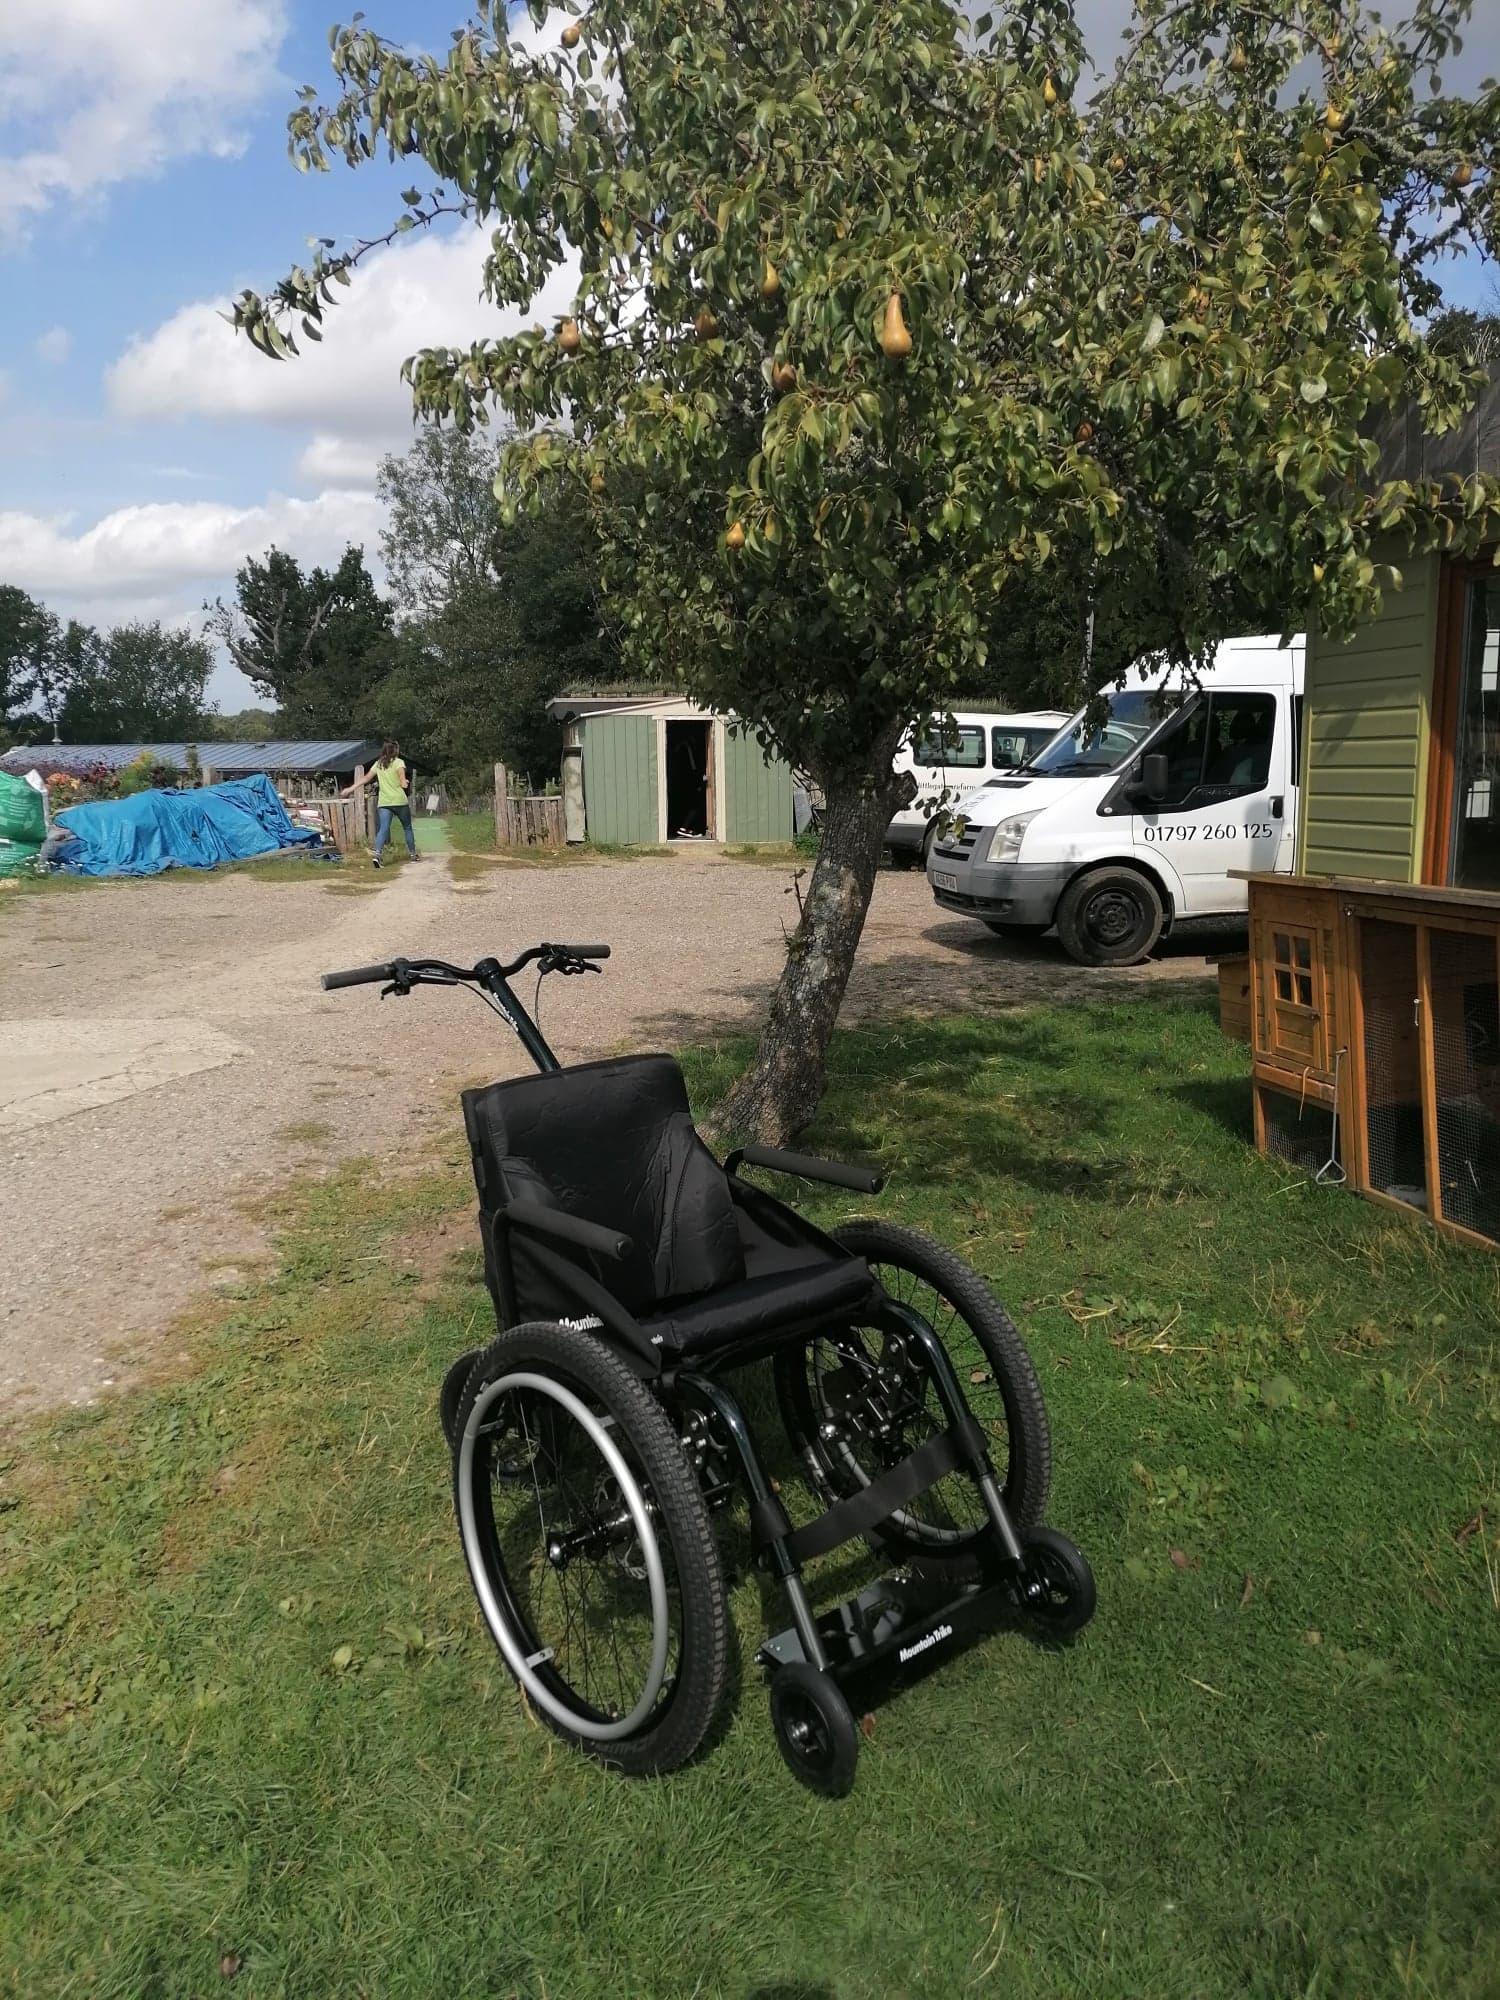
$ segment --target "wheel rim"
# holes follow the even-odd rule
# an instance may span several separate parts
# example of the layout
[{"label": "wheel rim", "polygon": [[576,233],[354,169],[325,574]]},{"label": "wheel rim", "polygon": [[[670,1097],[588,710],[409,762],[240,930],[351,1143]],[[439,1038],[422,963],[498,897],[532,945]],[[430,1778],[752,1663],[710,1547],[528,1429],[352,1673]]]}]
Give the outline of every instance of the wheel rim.
[{"label": "wheel rim", "polygon": [[1074,1580],[1062,1558],[1052,1549],[1033,1547],[1027,1551],[1025,1600],[1028,1614],[1042,1622],[1055,1623],[1064,1621],[1072,1611],[1075,1594]]},{"label": "wheel rim", "polygon": [[580,1737],[606,1742],[637,1733],[671,1700],[681,1648],[681,1610],[674,1572],[670,1575],[640,1472],[630,1464],[610,1431],[617,1427],[556,1378],[518,1370],[485,1385],[473,1401],[460,1443],[457,1484],[460,1531],[482,1612],[508,1667],[534,1702]]},{"label": "wheel rim", "polygon": [[827,1720],[818,1704],[800,1690],[782,1699],[781,1719],[782,1736],[799,1762],[812,1772],[825,1773],[833,1767],[836,1754],[833,1736]]},{"label": "wheel rim", "polygon": [[[948,1429],[948,1422],[918,1345],[904,1332],[883,1328],[855,1328],[834,1337],[818,1337],[806,1344],[803,1365],[815,1431],[825,1456],[845,1481],[863,1488],[926,1441]],[[923,1545],[951,1552],[987,1534],[989,1525],[982,1498],[970,1477],[952,1472],[888,1519],[897,1531]],[[992,1371],[957,1308],[917,1274],[871,1263],[872,1272],[890,1293],[927,1319],[960,1368],[960,1376]],[[998,1436],[991,1439],[998,1476],[1003,1480],[1008,1457],[1008,1433],[1002,1403]],[[990,1434],[989,1412],[973,1412]],[[926,1292],[928,1311],[910,1295]],[[973,1346],[974,1360],[963,1350]]]},{"label": "wheel rim", "polygon": [[1126,944],[1140,926],[1141,914],[1138,902],[1129,890],[1117,888],[1100,891],[1090,898],[1083,913],[1083,929],[1092,942],[1100,946],[1112,948]]}]

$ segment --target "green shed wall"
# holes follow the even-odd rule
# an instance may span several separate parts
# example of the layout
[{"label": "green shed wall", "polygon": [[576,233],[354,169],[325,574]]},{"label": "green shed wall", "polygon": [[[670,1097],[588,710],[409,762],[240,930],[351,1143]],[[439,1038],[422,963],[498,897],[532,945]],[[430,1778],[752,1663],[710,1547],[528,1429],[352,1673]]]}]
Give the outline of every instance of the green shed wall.
[{"label": "green shed wall", "polygon": [[1440,559],[1436,557],[1393,557],[1402,571],[1404,588],[1386,593],[1381,616],[1339,646],[1312,635],[1308,647],[1298,855],[1298,867],[1306,873],[1335,873],[1393,881],[1419,881],[1432,688],[1436,649]]},{"label": "green shed wall", "polygon": [[779,758],[767,759],[753,735],[727,730],[725,736],[725,840],[736,843],[785,842],[793,838],[793,785],[790,767]]},{"label": "green shed wall", "polygon": [[657,721],[653,715],[618,714],[589,717],[582,727],[583,772],[587,834],[591,841],[608,844],[653,843],[658,839]]}]

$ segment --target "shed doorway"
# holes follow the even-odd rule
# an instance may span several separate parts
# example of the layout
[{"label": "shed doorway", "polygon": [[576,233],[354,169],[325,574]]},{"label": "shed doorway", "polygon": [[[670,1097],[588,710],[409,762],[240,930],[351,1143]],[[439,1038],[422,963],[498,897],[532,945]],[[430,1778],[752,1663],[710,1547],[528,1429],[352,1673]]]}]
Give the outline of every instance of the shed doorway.
[{"label": "shed doorway", "polygon": [[664,723],[665,747],[666,839],[704,839],[712,837],[715,825],[713,721],[669,720]]}]

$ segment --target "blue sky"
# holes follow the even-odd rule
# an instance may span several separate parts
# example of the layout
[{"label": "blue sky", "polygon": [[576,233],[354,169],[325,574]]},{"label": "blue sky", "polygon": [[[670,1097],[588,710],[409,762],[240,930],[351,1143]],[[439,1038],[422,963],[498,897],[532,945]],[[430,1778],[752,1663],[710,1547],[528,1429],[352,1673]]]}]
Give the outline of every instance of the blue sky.
[{"label": "blue sky", "polygon": [[[327,80],[327,31],[337,0],[0,0],[0,578],[34,590],[60,612],[102,622],[145,615],[196,621],[203,601],[229,589],[237,562],[275,542],[310,560],[334,560],[349,539],[376,553],[381,518],[372,483],[378,457],[410,436],[409,403],[397,373],[403,355],[428,340],[461,341],[500,324],[480,303],[474,234],[408,241],[370,266],[321,350],[278,368],[232,337],[217,311],[235,290],[272,281],[316,234],[340,238],[381,226],[407,176],[389,169],[300,177],[285,158],[284,118],[297,84]],[[442,43],[462,16],[462,0],[365,0],[372,25],[401,41]],[[1500,70],[1500,4],[1482,0],[1459,73],[1467,79]],[[1111,55],[1127,0],[1081,0],[1099,60]],[[1495,289],[1491,271],[1454,262],[1447,273],[1455,300],[1488,303]],[[252,698],[248,685],[225,664],[212,691],[230,707]],[[528,319],[563,305],[561,288]]]}]

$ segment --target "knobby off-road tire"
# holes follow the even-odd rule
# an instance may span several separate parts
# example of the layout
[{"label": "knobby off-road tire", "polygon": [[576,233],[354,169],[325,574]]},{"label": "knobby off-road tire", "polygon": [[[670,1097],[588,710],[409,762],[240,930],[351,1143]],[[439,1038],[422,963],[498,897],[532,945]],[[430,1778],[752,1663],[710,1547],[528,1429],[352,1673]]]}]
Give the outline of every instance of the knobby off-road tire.
[{"label": "knobby off-road tire", "polygon": [[[1008,1511],[1018,1530],[1039,1522],[1045,1511],[1051,1479],[1051,1439],[1044,1398],[1031,1358],[1015,1326],[982,1277],[952,1251],[919,1232],[873,1219],[842,1224],[831,1233],[842,1247],[863,1258],[891,1296],[927,1318],[950,1357],[973,1415],[986,1432]],[[954,1473],[876,1530],[870,1539],[914,1564],[959,1581],[983,1574],[994,1554],[994,1535],[977,1488],[966,1473]],[[824,1439],[817,1378],[822,1342],[816,1340],[782,1349],[775,1364],[778,1393],[789,1432],[818,1490],[829,1500],[848,1496],[884,1469],[846,1441]],[[945,1426],[934,1390],[927,1393],[927,1435]],[[902,1442],[907,1451],[924,1439],[915,1431]]]},{"label": "knobby off-road tire", "polygon": [[[454,1494],[465,1558],[491,1635],[534,1709],[559,1735],[607,1765],[634,1776],[668,1772],[694,1755],[725,1695],[730,1625],[725,1588],[710,1517],[682,1446],[660,1404],[612,1352],[588,1334],[540,1321],[503,1333],[475,1361],[454,1419]],[[632,1724],[627,1692],[616,1702],[599,1698],[597,1675],[611,1675],[611,1653],[623,1687],[643,1681],[642,1702],[661,1675],[648,1711]],[[549,1556],[552,1542],[585,1542],[596,1527],[598,1543],[559,1567]],[[611,1618],[617,1602],[644,1638],[621,1658],[622,1631]],[[577,1604],[567,1600],[569,1568],[587,1575]],[[664,1601],[668,1634],[665,1660],[656,1657]],[[628,1517],[624,1533],[606,1534],[602,1525]]]}]

